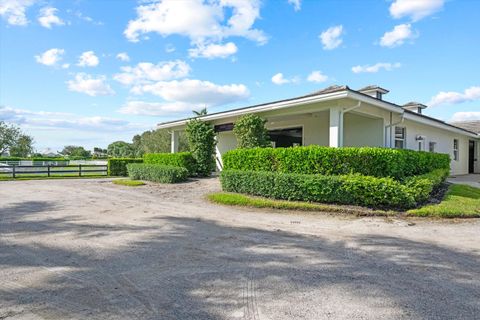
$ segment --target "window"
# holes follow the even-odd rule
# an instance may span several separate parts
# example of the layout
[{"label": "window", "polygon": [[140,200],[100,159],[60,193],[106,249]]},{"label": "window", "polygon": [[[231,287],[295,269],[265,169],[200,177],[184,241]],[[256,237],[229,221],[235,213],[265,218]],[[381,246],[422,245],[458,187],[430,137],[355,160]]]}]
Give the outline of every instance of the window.
[{"label": "window", "polygon": [[436,142],[431,142],[433,141],[429,142],[429,152],[433,152],[431,153],[435,152],[436,146]]},{"label": "window", "polygon": [[395,148],[401,149],[405,149],[406,147],[406,128],[404,127],[395,127]]},{"label": "window", "polygon": [[454,139],[453,142],[453,156],[455,161],[458,161],[459,159],[459,148],[458,139]]}]

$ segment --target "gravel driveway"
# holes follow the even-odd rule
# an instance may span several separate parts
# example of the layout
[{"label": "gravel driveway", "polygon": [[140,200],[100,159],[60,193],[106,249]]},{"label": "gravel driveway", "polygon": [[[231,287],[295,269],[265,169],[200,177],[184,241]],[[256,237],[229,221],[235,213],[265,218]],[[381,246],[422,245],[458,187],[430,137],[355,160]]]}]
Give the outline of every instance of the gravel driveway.
[{"label": "gravel driveway", "polygon": [[217,179],[204,179],[179,185],[151,185],[135,188],[114,185],[108,180],[57,180],[0,182],[0,319],[325,319],[480,319],[480,220],[440,221],[340,217],[323,214],[305,214],[230,208],[209,204],[203,198],[204,193],[219,189]]}]

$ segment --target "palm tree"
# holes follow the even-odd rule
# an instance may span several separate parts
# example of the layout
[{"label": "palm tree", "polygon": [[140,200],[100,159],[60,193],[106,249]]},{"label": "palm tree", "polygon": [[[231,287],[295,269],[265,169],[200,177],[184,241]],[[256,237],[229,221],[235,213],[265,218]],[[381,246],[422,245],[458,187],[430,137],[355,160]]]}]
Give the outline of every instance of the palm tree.
[{"label": "palm tree", "polygon": [[192,110],[194,114],[194,115],[198,116],[202,116],[207,115],[208,112],[206,107],[202,108],[202,109],[198,111],[196,110]]}]

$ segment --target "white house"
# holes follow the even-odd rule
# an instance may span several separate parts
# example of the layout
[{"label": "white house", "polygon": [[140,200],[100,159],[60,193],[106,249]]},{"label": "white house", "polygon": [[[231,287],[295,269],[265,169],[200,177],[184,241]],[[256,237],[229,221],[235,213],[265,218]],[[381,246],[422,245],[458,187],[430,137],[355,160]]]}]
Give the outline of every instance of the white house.
[{"label": "white house", "polygon": [[[247,114],[256,114],[267,120],[267,127],[274,147],[282,147],[316,145],[335,147],[352,146],[358,147],[365,146],[419,150],[449,154],[451,158],[451,173],[455,175],[474,173],[480,173],[480,147],[480,130],[467,129],[422,114],[422,110],[428,106],[414,102],[410,102],[402,106],[386,101],[382,97],[390,91],[377,86],[370,86],[354,91],[347,86],[333,86],[304,96],[205,115],[200,118],[213,124],[217,133],[217,167],[222,168],[221,155],[229,150],[236,148],[237,142],[232,130],[235,122],[240,116]],[[159,123],[157,128],[170,130],[172,137],[172,152],[178,151],[178,133],[184,129],[188,119]]]}]

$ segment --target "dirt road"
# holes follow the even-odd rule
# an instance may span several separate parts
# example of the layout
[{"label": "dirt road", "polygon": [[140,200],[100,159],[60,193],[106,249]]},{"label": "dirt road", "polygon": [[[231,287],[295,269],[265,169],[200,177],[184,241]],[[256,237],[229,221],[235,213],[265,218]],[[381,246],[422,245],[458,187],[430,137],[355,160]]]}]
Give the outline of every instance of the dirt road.
[{"label": "dirt road", "polygon": [[438,222],[421,220],[409,221],[375,218],[336,217],[323,214],[298,214],[231,208],[209,204],[202,196],[219,188],[217,179],[205,179],[178,185],[151,185],[135,188],[114,185],[108,180],[57,180],[0,182],[0,319],[387,319],[480,319],[480,220]]}]

